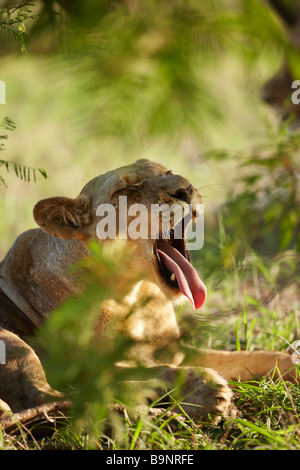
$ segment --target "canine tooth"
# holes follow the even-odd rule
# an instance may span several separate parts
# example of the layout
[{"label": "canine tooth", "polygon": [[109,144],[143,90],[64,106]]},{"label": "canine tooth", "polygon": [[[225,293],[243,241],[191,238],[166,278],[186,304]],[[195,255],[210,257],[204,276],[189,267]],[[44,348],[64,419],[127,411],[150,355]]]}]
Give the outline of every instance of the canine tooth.
[{"label": "canine tooth", "polygon": [[172,273],[171,277],[170,275],[170,280],[173,281],[175,281],[176,278],[174,273]]}]

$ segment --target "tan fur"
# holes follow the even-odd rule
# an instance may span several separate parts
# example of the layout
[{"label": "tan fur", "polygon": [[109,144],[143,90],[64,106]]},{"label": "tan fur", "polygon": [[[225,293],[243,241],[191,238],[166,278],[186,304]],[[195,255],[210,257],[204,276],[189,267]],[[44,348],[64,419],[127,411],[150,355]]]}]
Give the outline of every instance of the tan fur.
[{"label": "tan fur", "polygon": [[[39,328],[53,309],[79,290],[77,284],[67,268],[88,253],[88,241],[96,239],[96,209],[100,203],[114,203],[118,212],[118,195],[127,195],[129,205],[137,202],[146,205],[166,203],[170,205],[177,201],[176,194],[188,194],[193,205],[202,202],[197,190],[182,176],[173,174],[161,165],[147,160],[140,160],[133,164],[96,177],[85,186],[77,198],[69,199],[64,197],[52,198],[41,201],[34,207],[34,216],[41,229],[31,230],[20,235],[0,265],[0,338],[7,346],[7,364],[0,364],[0,405],[5,406],[5,401],[14,412],[37,405],[43,401],[57,399],[57,393],[50,388],[37,355],[26,342],[25,338]],[[153,349],[171,344],[180,337],[173,304],[182,299],[182,294],[176,289],[167,285],[160,274],[153,250],[153,239],[127,241],[134,246],[136,267],[144,275],[123,300],[109,299],[102,305],[102,312],[99,317],[98,334],[106,327],[109,317],[125,314],[135,305],[140,305],[125,322],[125,333],[135,340],[136,346],[133,351],[139,358],[143,357],[155,377],[160,377],[172,385],[181,367],[185,369],[186,375],[183,391],[187,396],[183,407],[194,419],[205,419],[208,414],[216,415],[216,422],[220,416],[227,416],[231,406],[231,390],[226,381],[240,377],[245,380],[255,376],[260,377],[271,372],[276,364],[283,374],[293,367],[290,356],[282,353],[201,351],[186,356],[190,362],[178,353],[167,364],[156,364],[151,357]],[[287,377],[295,381],[295,373],[291,372]]]}]

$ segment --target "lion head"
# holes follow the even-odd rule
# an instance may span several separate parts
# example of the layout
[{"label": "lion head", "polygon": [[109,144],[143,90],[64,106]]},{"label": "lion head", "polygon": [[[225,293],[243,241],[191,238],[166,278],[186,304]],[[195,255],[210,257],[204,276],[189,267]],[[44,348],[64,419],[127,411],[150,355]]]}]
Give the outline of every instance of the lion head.
[{"label": "lion head", "polygon": [[[134,264],[145,273],[147,280],[156,284],[168,298],[174,301],[187,297],[195,309],[201,307],[206,300],[206,288],[191,263],[185,239],[184,224],[185,216],[194,217],[196,213],[196,206],[202,203],[200,195],[190,182],[180,175],[174,175],[160,164],[145,160],[139,160],[133,164],[111,171],[96,177],[86,184],[77,198],[55,197],[40,201],[34,208],[34,218],[43,231],[58,238],[67,239],[80,239],[84,244],[96,239],[103,244],[110,238],[126,238],[129,244],[134,245],[133,255],[136,259]],[[166,228],[163,211],[154,213],[159,217],[153,218],[152,208],[170,208],[175,207],[184,209],[179,216],[169,212],[169,227]],[[106,239],[102,232],[105,226],[110,229]],[[153,230],[154,219],[157,224]]]}]

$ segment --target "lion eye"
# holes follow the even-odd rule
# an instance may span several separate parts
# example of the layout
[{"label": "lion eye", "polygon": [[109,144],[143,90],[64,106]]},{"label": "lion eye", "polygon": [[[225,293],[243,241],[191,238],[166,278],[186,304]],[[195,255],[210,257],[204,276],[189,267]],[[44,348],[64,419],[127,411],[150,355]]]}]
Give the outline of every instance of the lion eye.
[{"label": "lion eye", "polygon": [[134,184],[130,186],[128,186],[128,189],[132,190],[139,189],[143,183],[143,181],[139,181],[141,182]]}]

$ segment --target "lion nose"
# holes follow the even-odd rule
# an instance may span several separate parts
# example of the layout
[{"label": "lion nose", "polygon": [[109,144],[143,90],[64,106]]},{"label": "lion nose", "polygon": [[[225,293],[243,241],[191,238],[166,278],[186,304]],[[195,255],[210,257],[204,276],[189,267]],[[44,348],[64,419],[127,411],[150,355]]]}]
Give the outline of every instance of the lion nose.
[{"label": "lion nose", "polygon": [[201,196],[188,180],[178,175],[168,175],[162,178],[166,179],[161,186],[161,189],[165,190],[172,198],[182,201],[188,204],[195,203],[201,200]]},{"label": "lion nose", "polygon": [[189,203],[191,202],[192,190],[192,185],[190,185],[186,188],[180,188],[176,190],[174,194],[171,194],[172,196],[173,197],[184,202]]}]

